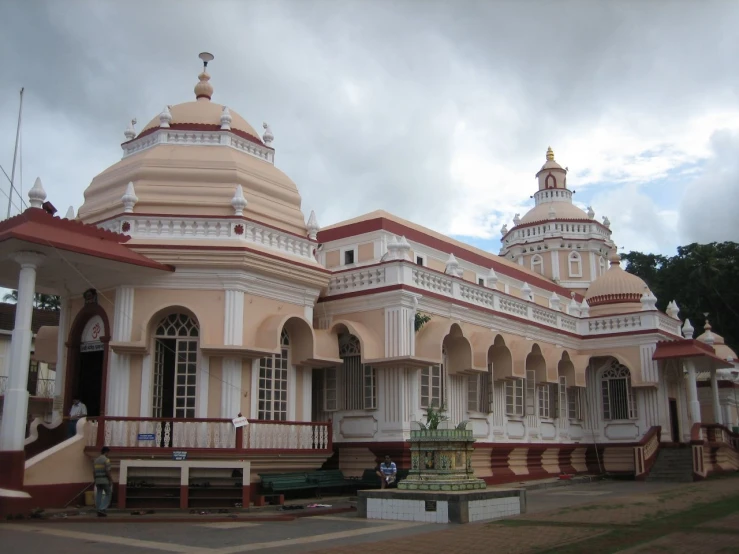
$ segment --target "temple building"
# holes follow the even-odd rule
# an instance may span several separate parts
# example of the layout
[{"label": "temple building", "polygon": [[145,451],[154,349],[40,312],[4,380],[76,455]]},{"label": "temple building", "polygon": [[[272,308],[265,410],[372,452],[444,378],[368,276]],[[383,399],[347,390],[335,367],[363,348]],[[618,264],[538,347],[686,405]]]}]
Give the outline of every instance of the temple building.
[{"label": "temple building", "polygon": [[[162,497],[159,506],[200,507],[208,504],[191,483],[199,476],[214,480],[244,469],[243,487],[230,505],[260,501],[260,474],[333,468],[355,477],[389,453],[403,469],[410,463],[408,435],[429,407],[443,407],[454,425],[465,422],[476,438],[473,463],[476,475],[490,484],[586,472],[605,472],[645,479],[665,446],[687,444],[695,478],[739,467],[736,388],[737,357],[709,327],[698,338],[673,301],[663,314],[646,282],[622,269],[608,220],[574,206],[566,176],[550,147],[537,177],[534,208],[502,230],[500,255],[486,252],[380,210],[321,229],[314,213],[303,214],[298,186],[275,165],[274,135],[266,123],[261,134],[230,106],[216,103],[206,64],[195,87],[195,100],[167,106],[139,130],[133,121],[125,131],[121,160],[92,179],[79,209],[59,218],[39,179],[28,193],[30,208],[0,225],[0,286],[19,290],[7,366],[0,440],[0,509],[24,502],[63,507],[90,482],[92,459],[103,445],[111,447],[118,506],[146,506],[135,481],[178,483],[176,495]],[[62,297],[58,326],[42,327],[35,336],[35,358],[55,368],[51,423],[35,421],[26,439],[33,294],[38,292]],[[67,420],[74,398],[86,404],[87,415],[70,428]]]}]

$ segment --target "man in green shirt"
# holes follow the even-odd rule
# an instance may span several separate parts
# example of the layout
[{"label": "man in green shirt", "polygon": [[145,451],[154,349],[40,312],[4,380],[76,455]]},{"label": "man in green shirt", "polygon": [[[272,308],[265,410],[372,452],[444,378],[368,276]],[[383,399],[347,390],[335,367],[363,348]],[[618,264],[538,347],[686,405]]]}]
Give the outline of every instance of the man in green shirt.
[{"label": "man in green shirt", "polygon": [[113,480],[111,474],[111,463],[107,456],[110,449],[104,446],[101,450],[101,455],[94,460],[94,483],[97,490],[95,502],[98,517],[107,517],[106,511],[110,504],[112,499],[112,488]]}]

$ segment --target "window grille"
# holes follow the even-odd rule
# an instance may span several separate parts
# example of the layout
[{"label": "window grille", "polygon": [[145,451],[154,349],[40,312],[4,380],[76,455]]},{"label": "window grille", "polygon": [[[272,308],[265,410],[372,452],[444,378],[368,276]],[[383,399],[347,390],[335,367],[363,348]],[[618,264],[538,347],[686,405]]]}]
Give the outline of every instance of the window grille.
[{"label": "window grille", "polygon": [[[155,417],[194,418],[197,392],[196,382],[199,327],[196,321],[186,314],[175,313],[167,316],[160,321],[155,331],[154,371],[153,379],[152,412]],[[171,375],[172,382],[168,376],[165,380],[165,375]],[[172,403],[170,408],[170,398]]]},{"label": "window grille", "polygon": [[281,353],[261,358],[259,364],[258,399],[258,420],[269,420],[286,421],[288,413],[287,403],[288,393],[288,376],[290,339],[287,331],[283,329],[281,336]]},{"label": "window grille", "polygon": [[609,368],[604,371],[601,378],[602,395],[603,403],[603,412],[605,420],[614,420],[637,419],[637,410],[631,385],[630,372],[626,367],[614,360]]},{"label": "window grille", "polygon": [[521,417],[524,415],[524,392],[525,380],[521,379],[510,379],[505,381],[506,405],[506,415]]}]

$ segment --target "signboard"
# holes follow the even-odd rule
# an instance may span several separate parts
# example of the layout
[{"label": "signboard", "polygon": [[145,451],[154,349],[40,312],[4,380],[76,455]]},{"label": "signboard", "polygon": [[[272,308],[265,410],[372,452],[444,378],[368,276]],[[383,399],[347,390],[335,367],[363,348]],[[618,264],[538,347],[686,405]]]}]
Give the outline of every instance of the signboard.
[{"label": "signboard", "polygon": [[175,461],[185,461],[187,458],[187,452],[185,451],[173,451],[172,454],[172,459]]},{"label": "signboard", "polygon": [[425,501],[425,511],[428,512],[436,512],[437,510],[437,501]]},{"label": "signboard", "polygon": [[248,425],[248,421],[246,417],[237,417],[232,420],[233,424],[235,428],[243,427]]},{"label": "signboard", "polygon": [[87,343],[82,343],[79,350],[83,353],[88,352],[95,352],[104,350],[104,344],[101,342],[91,342]]},{"label": "signboard", "polygon": [[138,434],[138,440],[141,441],[151,441],[155,440],[155,435],[153,434]]}]

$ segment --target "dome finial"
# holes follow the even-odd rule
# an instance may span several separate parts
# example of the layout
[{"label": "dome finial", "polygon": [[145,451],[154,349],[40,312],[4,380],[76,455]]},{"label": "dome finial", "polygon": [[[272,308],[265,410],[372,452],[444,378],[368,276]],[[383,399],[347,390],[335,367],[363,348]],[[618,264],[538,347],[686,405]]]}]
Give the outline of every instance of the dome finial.
[{"label": "dome finial", "polygon": [[213,92],[213,87],[209,82],[210,76],[207,72],[207,68],[208,62],[213,60],[214,56],[208,52],[204,52],[199,55],[199,57],[203,62],[204,67],[202,72],[199,76],[199,80],[194,89],[196,97],[198,100],[202,98],[209,100],[211,100]]},{"label": "dome finial", "polygon": [[554,154],[552,149],[551,146],[549,146],[546,153],[546,160],[549,161],[554,161]]},{"label": "dome finial", "polygon": [[619,254],[618,253],[618,248],[615,244],[614,247],[610,253],[609,254],[608,259],[612,266],[616,265],[620,265],[621,258]]}]

